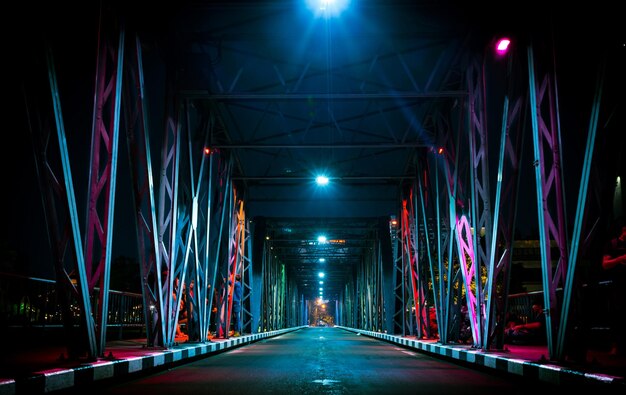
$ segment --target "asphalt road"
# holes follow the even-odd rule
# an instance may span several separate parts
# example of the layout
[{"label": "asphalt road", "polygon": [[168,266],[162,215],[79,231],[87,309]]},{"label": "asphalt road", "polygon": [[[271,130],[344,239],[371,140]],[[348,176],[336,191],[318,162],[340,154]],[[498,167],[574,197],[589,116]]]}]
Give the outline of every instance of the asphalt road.
[{"label": "asphalt road", "polygon": [[95,388],[80,388],[73,390],[83,394],[194,394],[232,394],[236,395],[257,394],[291,394],[295,395],[316,394],[482,394],[539,394],[552,390],[544,384],[529,381],[519,377],[508,377],[477,370],[336,328],[307,328],[295,332],[261,341],[136,379],[119,383],[97,384]]}]

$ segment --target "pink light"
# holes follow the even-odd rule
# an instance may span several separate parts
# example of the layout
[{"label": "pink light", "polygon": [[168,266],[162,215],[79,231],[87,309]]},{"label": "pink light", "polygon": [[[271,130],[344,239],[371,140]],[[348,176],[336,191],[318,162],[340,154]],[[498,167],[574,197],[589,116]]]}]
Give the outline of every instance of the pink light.
[{"label": "pink light", "polygon": [[501,38],[503,39],[498,40],[496,46],[496,52],[500,54],[504,54],[508,49],[509,46],[511,42],[510,39],[506,38]]}]

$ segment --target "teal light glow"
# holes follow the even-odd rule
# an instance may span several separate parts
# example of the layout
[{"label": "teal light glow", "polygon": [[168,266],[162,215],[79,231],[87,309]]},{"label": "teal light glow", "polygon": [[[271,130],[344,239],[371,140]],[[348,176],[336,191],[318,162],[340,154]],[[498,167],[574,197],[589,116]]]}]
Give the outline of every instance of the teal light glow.
[{"label": "teal light glow", "polygon": [[314,13],[315,17],[324,17],[326,18],[337,17],[350,5],[350,0],[306,0],[306,4],[309,9]]}]

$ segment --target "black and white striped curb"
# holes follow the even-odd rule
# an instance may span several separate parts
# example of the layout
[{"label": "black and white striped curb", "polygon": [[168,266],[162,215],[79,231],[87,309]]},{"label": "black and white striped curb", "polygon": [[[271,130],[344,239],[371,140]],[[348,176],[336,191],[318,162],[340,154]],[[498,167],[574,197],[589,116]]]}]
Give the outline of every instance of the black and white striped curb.
[{"label": "black and white striped curb", "polygon": [[408,348],[484,367],[557,385],[594,384],[614,384],[619,385],[624,384],[624,378],[620,377],[597,373],[587,373],[556,365],[550,362],[543,363],[519,358],[508,357],[504,355],[472,348],[468,346],[454,345],[444,345],[427,341],[406,338],[402,336],[363,330],[348,327],[336,326],[348,331],[383,340]]},{"label": "black and white striped curb", "polygon": [[120,378],[139,372],[179,362],[187,359],[208,355],[263,339],[287,333],[306,327],[305,326],[296,327],[241,336],[222,341],[193,344],[184,344],[165,350],[160,350],[140,356],[110,361],[104,360],[86,364],[70,369],[52,369],[34,373],[28,377],[13,379],[0,379],[0,395],[31,394],[40,394],[92,383],[98,380]]}]

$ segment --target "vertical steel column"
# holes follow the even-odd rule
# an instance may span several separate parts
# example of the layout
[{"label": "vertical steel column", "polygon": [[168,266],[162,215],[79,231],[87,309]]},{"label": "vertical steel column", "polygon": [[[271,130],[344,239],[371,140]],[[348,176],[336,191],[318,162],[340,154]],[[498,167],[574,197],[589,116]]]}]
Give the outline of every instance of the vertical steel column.
[{"label": "vertical steel column", "polygon": [[[447,156],[452,156],[448,152],[438,160],[443,162],[447,177],[446,188],[442,194],[438,195],[437,217],[441,216],[441,222],[440,235],[438,239],[438,248],[441,252],[438,257],[439,274],[444,278],[440,278],[442,294],[441,298],[442,310],[442,321],[440,325],[440,342],[445,343],[452,341],[466,340],[461,338],[465,323],[461,311],[464,304],[463,297],[464,284],[462,272],[455,246],[458,246],[456,220],[456,207],[457,191],[456,169],[453,176],[449,171]],[[444,222],[447,226],[443,226]]]},{"label": "vertical steel column", "polygon": [[[463,303],[462,291],[465,290],[464,302],[467,308],[467,317],[470,322],[473,346],[477,348],[481,346],[477,307],[475,280],[475,268],[474,241],[469,224],[465,215],[459,216],[458,211],[473,210],[474,184],[473,150],[470,150],[469,163],[465,164],[461,163],[460,147],[463,145],[461,139],[464,135],[466,119],[462,112],[459,117],[459,123],[457,131],[456,145],[445,151],[444,162],[446,173],[449,209],[450,233],[453,237],[448,246],[448,252],[449,262],[453,262],[453,250],[456,242],[457,265],[449,265],[448,282],[448,308],[454,305],[459,306]],[[462,281],[458,294],[453,292],[453,284],[458,281]],[[470,181],[470,189],[461,181]],[[453,143],[452,139],[448,139],[448,147]],[[470,107],[464,103],[463,108]],[[459,316],[460,324],[463,317]],[[467,115],[472,116],[468,110]],[[468,147],[472,142],[467,142]]]},{"label": "vertical steel column", "polygon": [[[481,65],[475,60],[470,66],[467,73],[469,124],[469,145],[472,174],[470,178],[471,191],[470,218],[471,224],[474,231],[466,237],[473,237],[474,256],[476,268],[473,270],[476,301],[476,323],[479,333],[483,334],[486,315],[484,301],[492,295],[485,294],[482,272],[486,270],[488,275],[489,265],[487,253],[491,248],[492,226],[489,181],[487,118],[485,98],[484,63]],[[481,335],[479,342],[483,347],[485,338]]]},{"label": "vertical steel column", "polygon": [[359,316],[358,328],[374,331],[380,331],[383,320],[384,306],[382,296],[382,260],[379,245],[374,243],[359,264],[357,272],[357,288],[358,292],[357,297]]},{"label": "vertical steel column", "polygon": [[[436,215],[432,214],[433,203],[437,205],[437,201],[432,199],[432,193],[428,193],[432,186],[429,183],[431,174],[428,168],[424,169],[418,160],[417,173],[417,183],[418,193],[416,197],[420,205],[422,220],[424,242],[419,244],[420,250],[421,262],[428,262],[429,275],[428,277],[432,285],[432,293],[433,305],[435,309],[439,335],[441,338],[441,332],[447,332],[446,327],[441,325],[441,321],[439,317],[443,317],[440,294],[443,277],[438,270],[440,266],[433,266],[435,252],[438,256],[439,254],[435,242],[439,240],[440,234],[438,209]],[[438,189],[438,170],[434,169],[435,191]],[[434,225],[429,226],[429,220],[436,221]],[[429,330],[429,337],[434,336]],[[430,315],[428,315],[428,321],[430,321]],[[427,315],[430,312],[426,311]],[[427,213],[427,206],[429,210]]]},{"label": "vertical steel column", "polygon": [[[429,331],[427,320],[426,304],[425,299],[424,284],[426,284],[421,277],[420,265],[418,258],[418,232],[416,218],[416,213],[414,209],[414,197],[413,188],[410,189],[408,199],[403,199],[403,207],[401,221],[402,232],[403,256],[404,264],[406,268],[406,276],[410,278],[412,293],[407,307],[416,309],[414,314],[416,322],[417,337],[421,338],[428,335]],[[412,324],[409,332],[412,333]]]},{"label": "vertical steel column", "polygon": [[[187,180],[181,184],[180,197],[178,201],[178,232],[181,236],[177,244],[182,254],[174,254],[175,275],[180,278],[181,285],[176,296],[177,300],[181,300],[184,287],[187,298],[187,305],[182,307],[187,311],[187,332],[189,340],[205,340],[207,334],[203,332],[208,328],[200,327],[199,317],[206,315],[206,296],[207,290],[204,284],[208,267],[207,253],[203,250],[207,247],[206,237],[209,227],[207,220],[202,218],[207,216],[211,208],[203,201],[208,200],[211,185],[204,180],[210,177],[212,151],[208,148],[208,143],[212,129],[213,120],[210,114],[201,113],[198,128],[192,132],[191,105],[188,100],[184,104],[185,120],[181,135],[186,138],[187,148],[184,164],[188,172],[186,178],[183,171],[184,167],[178,167],[181,172],[179,176]],[[204,137],[201,145],[195,143],[196,135]],[[186,280],[187,276],[194,281],[195,288],[191,291],[190,282]],[[198,162],[194,161],[195,157],[199,157]],[[203,211],[206,206],[207,212]]]},{"label": "vertical steel column", "polygon": [[[207,326],[209,326],[210,316],[215,309],[214,319],[217,337],[223,337],[223,317],[224,311],[225,285],[223,279],[222,262],[227,260],[227,255],[222,250],[222,240],[227,238],[229,233],[229,229],[226,225],[226,221],[231,219],[225,216],[229,211],[232,190],[231,186],[232,166],[233,161],[230,158],[226,163],[220,162],[221,168],[218,168],[216,177],[215,190],[210,194],[217,195],[215,200],[211,199],[211,206],[219,219],[219,223],[214,224],[209,221],[209,229],[220,226],[218,232],[213,232],[214,236],[207,233],[208,251],[209,263],[212,258],[214,263],[208,267],[213,272],[208,275],[211,279],[211,289],[207,316],[208,318]],[[217,284],[217,278],[219,272],[221,278]]]},{"label": "vertical steel column", "polygon": [[[533,48],[528,46],[528,61],[531,115],[533,138],[535,172],[537,192],[537,201],[541,259],[548,350],[551,358],[557,354],[553,338],[556,332],[558,324],[552,320],[558,310],[557,289],[563,286],[569,258],[568,254],[565,218],[565,202],[563,193],[560,133],[558,121],[556,83],[552,74],[546,73],[540,80],[536,80],[536,75]],[[559,254],[556,264],[552,264],[552,254],[551,249],[553,240],[559,250]],[[554,219],[552,212],[556,215]]]},{"label": "vertical steel column", "polygon": [[395,279],[395,253],[392,247],[395,242],[391,240],[390,233],[391,221],[389,217],[380,217],[378,223],[376,230],[377,247],[379,251],[381,286],[381,306],[383,310],[381,314],[381,329],[386,333],[392,334],[396,333],[394,319],[397,313],[395,305],[396,303],[396,295],[394,279]]},{"label": "vertical steel column", "polygon": [[344,325],[350,327],[357,327],[357,321],[356,319],[357,315],[355,303],[355,287],[354,278],[350,278],[344,287],[343,294],[343,313]]},{"label": "vertical steel column", "polygon": [[365,328],[366,322],[366,311],[365,313],[366,305],[365,307],[364,286],[365,282],[363,278],[365,269],[363,259],[357,264],[356,281],[356,307],[357,319],[356,328]]},{"label": "vertical steel column", "polygon": [[279,318],[279,322],[277,327],[281,329],[286,327],[286,307],[288,294],[287,291],[287,278],[286,274],[285,265],[281,263],[279,270],[279,281],[278,304]]},{"label": "vertical steel column", "polygon": [[162,265],[156,269],[161,282],[159,300],[162,307],[161,330],[163,346],[168,347],[174,344],[176,323],[178,312],[178,303],[173,298],[175,271],[176,240],[178,215],[177,210],[180,145],[180,126],[179,119],[181,108],[172,79],[171,75],[166,99],[165,120],[165,130],[163,136],[159,189],[158,230],[158,249],[160,257],[156,262]]},{"label": "vertical steel column", "polygon": [[300,319],[299,315],[298,296],[298,292],[299,292],[295,278],[290,278],[288,284],[288,296],[287,313],[287,317],[285,327],[293,327],[299,325]]},{"label": "vertical steel column", "polygon": [[[194,221],[197,223],[197,216],[194,220],[193,197],[193,192],[189,185],[194,183],[193,176],[194,168],[191,151],[191,142],[189,118],[189,111],[190,107],[188,102],[183,102],[181,108],[181,112],[184,116],[179,119],[178,141],[179,145],[178,153],[176,181],[177,187],[170,192],[175,196],[175,204],[172,214],[175,218],[176,224],[171,244],[169,273],[170,279],[174,285],[168,295],[171,301],[171,315],[172,319],[168,322],[169,326],[169,334],[168,346],[175,343],[180,310],[188,307],[183,304],[183,292],[188,296],[187,278],[188,270],[188,263],[194,231]],[[186,144],[187,150],[182,149],[181,141]],[[181,178],[187,182],[180,182]]]},{"label": "vertical steel column", "polygon": [[286,280],[285,266],[277,260],[279,259],[272,254],[271,240],[265,240],[265,245],[264,252],[262,311],[264,315],[264,322],[261,323],[263,332],[283,328],[286,323],[285,318],[285,312],[288,294]]},{"label": "vertical steel column", "polygon": [[[440,188],[440,177],[445,176],[448,169],[447,158],[453,150],[452,141],[448,141],[448,147],[438,147],[427,156],[428,172],[424,172],[424,177],[429,176],[424,184],[430,193],[426,194],[428,204],[424,206],[426,215],[435,218],[435,240],[431,241],[431,251],[436,255],[429,260],[437,260],[432,270],[437,274],[432,278],[439,336],[439,341],[443,344],[453,341],[458,341],[464,324],[460,310],[461,298],[460,270],[455,268],[456,259],[452,253],[455,240],[453,236],[454,226],[450,224],[451,209],[455,204],[455,199],[456,179],[449,179],[443,178],[445,188]],[[447,127],[441,126],[442,131],[446,131]],[[441,165],[445,170],[440,171]]]},{"label": "vertical steel column", "polygon": [[263,317],[260,321],[261,332],[269,331],[270,313],[270,309],[271,305],[270,300],[270,292],[269,273],[271,254],[271,246],[272,242],[268,240],[264,240],[262,259],[262,286],[261,309],[261,313]]},{"label": "vertical steel column", "polygon": [[[457,209],[464,210],[466,190],[460,180],[468,178],[463,174],[471,167],[460,164],[460,156],[461,138],[464,133],[465,113],[460,111],[458,123],[456,129],[456,139],[451,136],[453,128],[446,124],[441,128],[444,133],[445,144],[439,152],[439,164],[444,168],[447,196],[444,196],[445,192],[439,197],[439,206],[449,205],[447,209],[442,210],[443,216],[448,222],[448,231],[446,241],[442,247],[442,251],[447,251],[445,255],[447,260],[446,280],[446,299],[444,303],[446,310],[444,316],[444,322],[448,331],[455,329],[455,333],[450,332],[451,338],[456,339],[460,336],[461,325],[465,325],[460,309],[464,303],[467,308],[467,294],[464,302],[462,292],[465,286],[463,271],[465,260],[459,260],[458,248]],[[474,331],[470,330],[474,347],[479,345],[474,337]],[[474,328],[473,323],[469,328]],[[463,104],[460,108],[466,107]]]},{"label": "vertical steel column", "polygon": [[408,313],[409,309],[407,304],[409,299],[405,266],[404,261],[402,230],[400,226],[401,221],[393,216],[390,221],[390,235],[392,246],[394,281],[393,285],[394,289],[394,323],[392,333],[406,336],[409,331],[408,324],[409,320]]},{"label": "vertical steel column", "polygon": [[[209,335],[210,327],[210,320],[212,307],[214,288],[213,280],[216,269],[214,257],[216,249],[214,245],[215,236],[216,232],[214,218],[219,216],[219,204],[213,196],[220,193],[219,189],[219,178],[220,156],[218,152],[210,149],[205,143],[204,150],[204,154],[209,156],[209,161],[207,179],[207,185],[204,191],[202,199],[198,203],[198,207],[204,207],[204,210],[199,210],[204,217],[203,221],[199,221],[199,225],[204,232],[204,237],[200,239],[200,245],[197,255],[199,263],[196,268],[196,280],[197,288],[196,292],[198,296],[196,300],[197,306],[196,310],[197,314],[198,336],[200,341],[206,341]],[[210,117],[209,128],[211,133],[213,129],[213,117]]]},{"label": "vertical steel column", "polygon": [[[85,352],[92,358],[96,356],[95,330],[93,323],[86,276],[84,269],[84,259],[72,177],[63,118],[51,48],[47,48],[45,53],[48,71],[48,81],[51,91],[52,107],[57,137],[59,153],[59,164],[55,164],[51,159],[53,154],[51,146],[54,141],[52,137],[52,119],[39,118],[40,110],[43,106],[34,89],[25,89],[26,106],[35,159],[38,178],[55,271],[57,278],[57,290],[61,304],[67,349],[69,358],[77,358]],[[71,307],[73,297],[76,297],[81,311],[80,320],[81,325],[79,331],[74,328],[74,313]],[[78,275],[78,290],[73,284],[68,271],[75,268]],[[50,100],[41,98],[41,102]],[[32,99],[27,98],[33,93]]]},{"label": "vertical steel column", "polygon": [[303,294],[302,296],[302,300],[301,300],[303,312],[303,320],[304,320],[302,324],[304,325],[304,324],[308,325],[310,324],[309,319],[309,302],[306,298],[305,300]]},{"label": "vertical steel column", "polygon": [[498,171],[496,181],[495,205],[493,211],[492,241],[488,261],[489,265],[486,289],[487,298],[486,303],[486,314],[483,338],[483,348],[488,349],[494,347],[500,350],[503,346],[503,328],[505,327],[510,278],[510,270],[513,246],[513,233],[515,228],[519,185],[519,172],[522,154],[523,128],[521,127],[522,111],[525,95],[519,92],[524,90],[516,84],[517,78],[514,68],[517,69],[514,54],[509,54],[507,61],[507,80],[509,87],[504,100],[499,152]]},{"label": "vertical steel column", "polygon": [[[231,322],[235,277],[238,274],[242,275],[242,284],[243,290],[249,297],[249,288],[243,287],[244,283],[243,275],[245,268],[246,240],[247,234],[246,223],[243,200],[237,198],[236,190],[233,187],[233,194],[234,209],[231,213],[231,231],[229,234],[229,255],[228,276],[227,274],[228,284],[227,311],[225,323],[225,332],[224,337],[228,337]],[[242,320],[244,315],[242,311]]]},{"label": "vertical steel column", "polygon": [[129,60],[126,64],[125,109],[127,144],[130,167],[136,216],[135,221],[137,235],[143,300],[143,311],[145,319],[147,342],[148,346],[152,347],[156,344],[159,331],[159,320],[162,315],[163,307],[156,295],[161,295],[160,273],[158,269],[160,265],[157,247],[158,242],[157,237],[156,210],[148,125],[148,117],[145,100],[143,64],[140,38],[136,37],[130,44]]},{"label": "vertical steel column", "polygon": [[250,303],[251,325],[250,334],[259,333],[261,329],[261,325],[263,321],[262,311],[263,281],[263,254],[264,244],[267,226],[264,218],[260,217],[250,222],[252,237],[250,248],[252,260],[250,282],[252,286],[250,293]]},{"label": "vertical steel column", "polygon": [[561,360],[564,355],[564,350],[568,326],[569,311],[571,299],[572,288],[574,284],[574,276],[579,253],[579,248],[582,229],[585,211],[586,202],[588,195],[588,187],[598,122],[604,77],[604,70],[602,70],[599,75],[594,99],[593,103],[584,159],[574,226],[571,248],[569,255],[568,270],[566,276],[560,320],[560,324],[557,339],[557,344],[555,352],[555,358]]},{"label": "vertical steel column", "polygon": [[99,285],[96,315],[97,356],[103,356],[106,340],[106,330],[108,315],[108,299],[115,201],[119,132],[119,125],[123,68],[124,30],[120,29],[117,47],[112,46],[106,30],[99,33],[92,129],[91,151],[85,247],[85,267],[90,295],[94,290],[95,286]]},{"label": "vertical steel column", "polygon": [[55,69],[52,54],[48,51],[48,63],[49,77],[54,107],[56,126],[63,172],[63,178],[69,216],[71,223],[72,242],[74,247],[74,252],[76,256],[76,262],[80,295],[79,302],[82,312],[81,320],[85,328],[85,334],[87,342],[87,351],[90,359],[98,357],[98,348],[90,298],[88,278],[85,265],[76,205],[76,201],[72,178],[64,124],[62,114]]},{"label": "vertical steel column", "polygon": [[381,242],[378,237],[375,237],[374,254],[374,266],[375,284],[374,301],[375,299],[374,308],[375,306],[374,315],[374,326],[376,331],[383,332],[385,328],[385,316],[386,308],[384,296],[383,267],[383,261],[381,247]]},{"label": "vertical steel column", "polygon": [[227,338],[229,335],[231,319],[232,303],[232,298],[234,287],[234,282],[238,267],[239,234],[238,230],[239,214],[243,209],[243,203],[239,204],[235,187],[231,185],[228,202],[224,204],[227,208],[226,212],[228,216],[226,220],[228,232],[224,239],[228,241],[227,250],[227,254],[224,263],[219,263],[218,270],[222,279],[220,293],[221,297],[218,301],[218,316],[216,320],[216,325],[218,329],[217,336],[221,338]]},{"label": "vertical steel column", "polygon": [[254,333],[252,322],[253,322],[251,297],[253,292],[253,276],[252,245],[252,238],[250,228],[250,220],[245,218],[245,214],[243,221],[244,221],[242,233],[243,238],[240,258],[241,262],[242,287],[243,295],[241,316],[242,324],[242,331],[246,333]]},{"label": "vertical steel column", "polygon": [[477,266],[475,251],[473,244],[474,240],[472,236],[470,226],[466,216],[462,216],[457,221],[456,227],[457,233],[457,240],[459,260],[466,290],[466,300],[473,338],[475,345],[479,346],[482,345],[479,318],[479,302],[478,297],[475,291],[476,287],[475,282]]},{"label": "vertical steel column", "polygon": [[[92,151],[91,160],[92,168],[88,198],[88,214],[85,245],[85,256],[83,253],[79,225],[76,216],[76,205],[70,171],[65,134],[53,62],[50,53],[48,57],[49,79],[52,92],[62,164],[64,168],[65,188],[76,253],[82,256],[77,260],[81,297],[81,308],[84,316],[89,358],[93,359],[103,354],[105,348],[110,262],[110,254],[112,239],[112,225],[114,208],[115,185],[117,166],[117,149],[119,130],[124,33],[122,28],[119,35],[118,47],[109,48],[109,39],[103,31],[99,32],[105,37],[98,43],[98,53],[92,135]],[[100,293],[98,298],[97,329],[91,311],[90,296],[95,284],[100,281]],[[107,157],[104,165],[100,167],[100,137],[103,141],[102,152]],[[100,221],[97,210],[102,211],[104,219]],[[98,232],[98,239],[94,239],[94,232]],[[95,266],[92,262],[95,258],[98,262]],[[107,75],[107,66],[112,67]],[[98,202],[99,196],[103,196],[102,201]],[[95,244],[99,249],[94,251]]]}]

